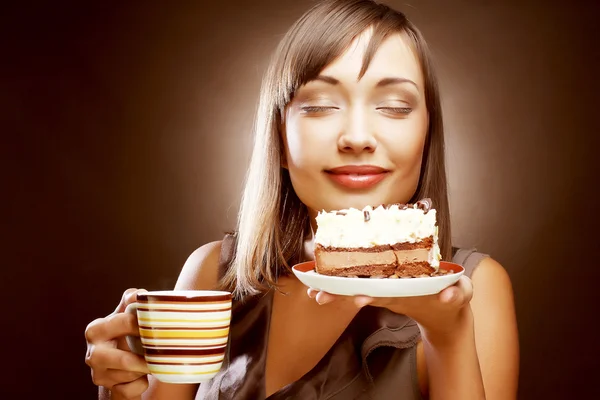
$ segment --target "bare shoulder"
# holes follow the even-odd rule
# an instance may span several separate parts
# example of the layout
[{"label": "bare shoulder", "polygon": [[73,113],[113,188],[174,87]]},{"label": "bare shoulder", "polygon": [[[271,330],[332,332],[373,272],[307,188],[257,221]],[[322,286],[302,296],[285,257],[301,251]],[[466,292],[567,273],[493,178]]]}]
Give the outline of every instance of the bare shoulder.
[{"label": "bare shoulder", "polygon": [[[488,339],[503,334],[502,341],[511,342],[509,346],[516,350],[517,336],[516,316],[513,290],[510,276],[504,267],[497,261],[490,257],[483,259],[473,272],[471,279],[473,284],[473,295],[470,305],[474,315],[476,332],[476,336],[488,335]],[[502,345],[499,338],[497,344]]]},{"label": "bare shoulder", "polygon": [[502,292],[507,292],[504,294],[512,296],[512,286],[509,274],[503,266],[497,261],[491,257],[487,257],[482,259],[478,266],[474,270],[471,278],[473,282],[475,291],[478,285],[480,289],[484,288],[486,292],[490,290],[496,290]]},{"label": "bare shoulder", "polygon": [[222,241],[216,241],[205,244],[194,251],[187,259],[182,269],[176,284],[175,289],[182,290],[210,290],[216,287],[218,279],[218,268]]}]

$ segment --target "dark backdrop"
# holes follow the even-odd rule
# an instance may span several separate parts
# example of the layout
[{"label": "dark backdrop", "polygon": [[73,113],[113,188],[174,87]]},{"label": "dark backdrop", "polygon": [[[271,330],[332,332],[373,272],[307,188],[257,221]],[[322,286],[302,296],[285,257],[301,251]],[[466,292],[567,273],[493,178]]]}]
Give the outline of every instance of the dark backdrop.
[{"label": "dark backdrop", "polygon": [[[90,3],[67,7],[56,4],[7,8],[3,11],[0,111],[2,127],[2,291],[7,318],[2,325],[2,340],[10,356],[3,359],[0,392],[18,398],[43,398],[45,393],[68,399],[94,398],[95,393],[85,361],[84,329],[89,321],[112,312],[125,288],[171,289],[187,256],[204,242],[220,239],[225,230],[233,228],[251,144],[251,129],[261,75],[272,50],[289,25],[305,10],[311,2],[286,0],[228,1],[218,5],[205,1],[152,4],[148,2]],[[454,242],[460,246],[475,246],[499,260],[508,269],[514,284],[522,350],[520,398],[570,399],[592,393],[598,371],[597,332],[590,327],[597,315],[588,305],[598,304],[593,273],[597,269],[595,183],[592,179],[597,167],[597,35],[594,2],[521,2],[409,0],[388,2],[406,12],[423,31],[435,55],[441,82],[447,132],[448,165]]]}]

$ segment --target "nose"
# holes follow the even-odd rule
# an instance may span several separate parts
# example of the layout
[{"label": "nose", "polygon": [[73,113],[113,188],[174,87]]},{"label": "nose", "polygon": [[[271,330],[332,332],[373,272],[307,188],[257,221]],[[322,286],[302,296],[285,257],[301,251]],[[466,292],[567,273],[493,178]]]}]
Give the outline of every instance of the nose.
[{"label": "nose", "polygon": [[355,109],[347,119],[345,126],[338,139],[338,150],[345,153],[351,153],[374,152],[377,146],[377,142],[367,120],[365,113],[360,110]]}]

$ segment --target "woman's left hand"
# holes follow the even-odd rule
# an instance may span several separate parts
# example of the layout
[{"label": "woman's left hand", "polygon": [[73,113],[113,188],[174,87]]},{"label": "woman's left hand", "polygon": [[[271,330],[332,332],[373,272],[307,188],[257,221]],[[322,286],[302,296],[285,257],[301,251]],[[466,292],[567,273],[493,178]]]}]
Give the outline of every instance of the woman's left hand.
[{"label": "woman's left hand", "polygon": [[[443,290],[438,294],[422,296],[406,297],[379,298],[364,296],[356,296],[345,299],[353,302],[357,307],[361,308],[368,305],[386,308],[397,314],[404,314],[415,320],[424,334],[428,334],[443,338],[451,335],[460,326],[464,326],[465,318],[470,316],[470,309],[469,304],[473,294],[473,286],[471,280],[463,274],[457,283]],[[309,288],[308,295],[322,305],[329,303],[343,297],[334,295]]]}]

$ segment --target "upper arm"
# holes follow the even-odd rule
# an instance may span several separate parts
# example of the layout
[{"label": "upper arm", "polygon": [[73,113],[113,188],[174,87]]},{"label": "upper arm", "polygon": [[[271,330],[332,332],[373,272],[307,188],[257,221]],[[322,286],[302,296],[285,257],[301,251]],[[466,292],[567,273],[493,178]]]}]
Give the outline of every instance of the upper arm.
[{"label": "upper arm", "polygon": [[519,350],[517,326],[512,287],[510,279],[504,268],[496,261],[491,258],[485,258],[474,271],[472,277],[474,292],[470,303],[474,318],[476,348],[486,394],[487,400],[502,399],[516,399],[517,391],[519,369]]},{"label": "upper arm", "polygon": [[[176,290],[211,290],[216,287],[218,280],[218,267],[221,245],[221,241],[206,244],[196,250],[189,256],[182,269],[175,287]],[[160,382],[149,374],[149,387],[143,396],[143,400],[157,400],[164,399],[168,400],[175,399],[181,400],[194,399],[198,388],[198,384],[170,384]]]}]

